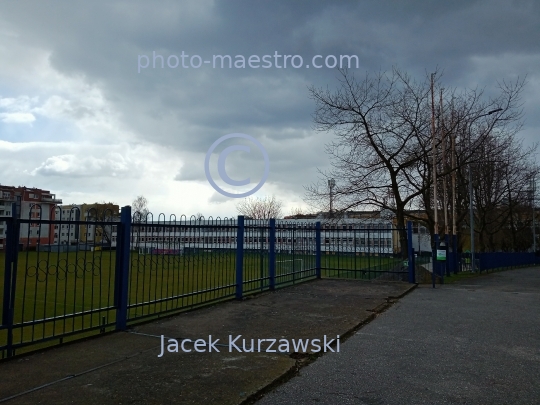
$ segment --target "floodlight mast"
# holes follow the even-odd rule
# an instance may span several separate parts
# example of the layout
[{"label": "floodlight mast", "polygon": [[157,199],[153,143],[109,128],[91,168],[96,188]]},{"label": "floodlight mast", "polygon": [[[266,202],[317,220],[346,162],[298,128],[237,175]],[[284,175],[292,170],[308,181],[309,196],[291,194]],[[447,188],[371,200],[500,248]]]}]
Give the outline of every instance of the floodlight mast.
[{"label": "floodlight mast", "polygon": [[533,252],[536,252],[536,234],[535,213],[535,208],[536,186],[536,180],[533,178],[530,183],[531,198],[532,212],[532,219],[533,241]]},{"label": "floodlight mast", "polygon": [[[475,251],[474,228],[473,200],[472,176],[471,173],[471,165],[469,161],[468,166],[469,194],[470,228],[471,250],[471,261],[472,271],[475,272]],[[482,117],[487,116],[492,114],[503,110],[502,108],[498,108],[476,117],[470,122],[469,127],[468,136],[469,134],[469,150],[472,150],[471,139],[471,131],[472,123],[478,119]]]},{"label": "floodlight mast", "polygon": [[334,180],[333,178],[328,180],[329,191],[330,203],[330,207],[329,211],[332,216],[333,208],[333,195],[332,193],[335,186],[335,178]]}]

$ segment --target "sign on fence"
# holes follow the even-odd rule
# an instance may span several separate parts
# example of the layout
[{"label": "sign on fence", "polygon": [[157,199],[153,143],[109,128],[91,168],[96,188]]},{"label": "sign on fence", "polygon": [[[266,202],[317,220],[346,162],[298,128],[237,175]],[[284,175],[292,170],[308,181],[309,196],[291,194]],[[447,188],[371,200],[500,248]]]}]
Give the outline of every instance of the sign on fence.
[{"label": "sign on fence", "polygon": [[446,259],[446,250],[442,249],[437,249],[437,251],[436,260],[441,261],[445,261]]}]

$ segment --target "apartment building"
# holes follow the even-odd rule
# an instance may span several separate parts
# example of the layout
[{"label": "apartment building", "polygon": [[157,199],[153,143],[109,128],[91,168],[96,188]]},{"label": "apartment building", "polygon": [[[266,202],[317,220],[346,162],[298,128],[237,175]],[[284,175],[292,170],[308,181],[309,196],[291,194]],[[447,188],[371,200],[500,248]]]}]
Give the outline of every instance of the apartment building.
[{"label": "apartment building", "polygon": [[[117,230],[115,225],[105,224],[102,222],[118,222],[120,217],[119,214],[120,206],[109,203],[99,203],[87,204],[80,204],[64,205],[56,207],[56,218],[64,222],[54,226],[53,244],[68,245],[88,244],[89,245],[105,245],[116,246]],[[84,223],[69,223],[73,221],[78,221]]]},{"label": "apartment building", "polygon": [[12,216],[12,204],[16,202],[14,191],[10,188],[4,186],[0,186],[0,249],[4,249],[7,228],[6,221],[2,219],[4,218]]},{"label": "apartment building", "polygon": [[[47,190],[35,188],[4,186],[0,186],[0,247],[5,248],[6,225],[6,221],[1,219],[13,216],[13,204],[15,204],[18,218],[29,220],[34,219],[55,219],[55,206],[62,203],[62,199],[57,199],[56,195]],[[49,244],[53,239],[54,230],[48,225],[41,225],[38,223],[29,222],[27,223],[22,223],[19,230],[19,243],[26,247],[34,247],[38,244]]]}]

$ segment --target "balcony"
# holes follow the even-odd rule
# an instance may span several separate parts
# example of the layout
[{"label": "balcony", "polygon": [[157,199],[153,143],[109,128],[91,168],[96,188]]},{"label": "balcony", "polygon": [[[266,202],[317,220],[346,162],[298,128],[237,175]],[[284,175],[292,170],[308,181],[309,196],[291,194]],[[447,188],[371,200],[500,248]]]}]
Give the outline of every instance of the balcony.
[{"label": "balcony", "polygon": [[6,195],[0,195],[0,200],[8,201],[12,201],[15,202],[15,200],[12,196]]},{"label": "balcony", "polygon": [[54,197],[50,196],[46,197],[47,196],[44,196],[41,198],[42,202],[48,202],[56,204],[62,204],[62,199],[58,199]]}]

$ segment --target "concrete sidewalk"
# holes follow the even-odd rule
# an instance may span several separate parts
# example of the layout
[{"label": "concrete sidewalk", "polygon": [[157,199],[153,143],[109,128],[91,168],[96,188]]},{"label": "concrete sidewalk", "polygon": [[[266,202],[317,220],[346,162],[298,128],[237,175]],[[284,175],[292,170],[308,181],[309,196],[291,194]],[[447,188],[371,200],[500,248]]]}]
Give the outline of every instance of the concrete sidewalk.
[{"label": "concrete sidewalk", "polygon": [[435,289],[425,285],[418,288],[372,322],[361,329],[342,345],[340,353],[322,358],[301,370],[299,375],[269,394],[257,403],[262,405],[297,404],[442,404],[540,404],[540,268],[529,268],[484,275],[454,284],[439,286]]},{"label": "concrete sidewalk", "polygon": [[[288,339],[334,337],[350,334],[361,325],[372,319],[414,286],[398,282],[374,282],[322,279],[263,294],[241,301],[223,303],[135,327],[128,332],[115,333],[51,349],[0,363],[0,403],[12,404],[237,404],[254,400],[267,388],[293,376],[306,360],[304,356],[281,353],[250,353],[228,352],[228,347],[218,346],[220,353],[165,353],[161,358],[161,335],[176,339],[218,338],[225,344],[228,336],[243,335],[246,339],[283,338]],[[327,353],[323,357],[334,356],[338,353]]]}]

